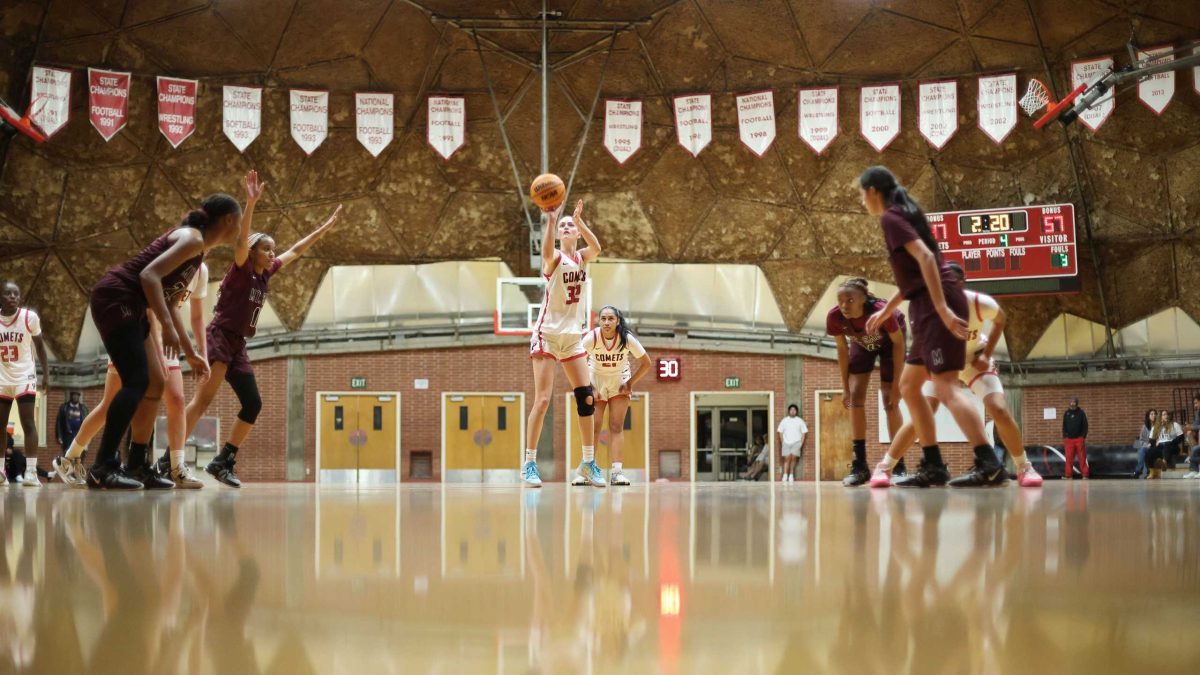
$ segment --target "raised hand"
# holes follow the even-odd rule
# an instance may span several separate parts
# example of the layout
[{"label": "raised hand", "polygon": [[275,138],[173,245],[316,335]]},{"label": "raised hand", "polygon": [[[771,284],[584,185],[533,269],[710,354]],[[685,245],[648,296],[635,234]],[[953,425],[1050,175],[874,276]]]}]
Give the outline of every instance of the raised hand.
[{"label": "raised hand", "polygon": [[257,201],[261,196],[265,188],[265,182],[260,184],[256,170],[251,169],[245,176],[245,184],[247,195],[247,201],[252,203]]},{"label": "raised hand", "polygon": [[329,218],[321,226],[321,231],[325,231],[332,228],[338,220],[344,205],[339,204]]},{"label": "raised hand", "polygon": [[578,200],[574,209],[572,218],[574,221],[578,221],[581,219],[584,205],[583,200]]}]

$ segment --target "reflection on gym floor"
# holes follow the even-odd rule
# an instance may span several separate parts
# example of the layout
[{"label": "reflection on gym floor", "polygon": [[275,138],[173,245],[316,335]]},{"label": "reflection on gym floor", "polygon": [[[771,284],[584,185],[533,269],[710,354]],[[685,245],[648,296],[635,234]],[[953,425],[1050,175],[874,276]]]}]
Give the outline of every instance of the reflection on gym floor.
[{"label": "reflection on gym floor", "polygon": [[0,569],[0,672],[241,673],[386,672],[761,672],[946,673],[1043,672],[1185,672],[1200,661],[1200,492],[1190,481],[1058,483],[1033,491],[1014,488],[980,491],[854,491],[808,484],[656,485],[617,490],[422,485],[361,490],[294,485],[168,494],[101,494],[61,489],[0,490],[0,523],[5,544]]}]

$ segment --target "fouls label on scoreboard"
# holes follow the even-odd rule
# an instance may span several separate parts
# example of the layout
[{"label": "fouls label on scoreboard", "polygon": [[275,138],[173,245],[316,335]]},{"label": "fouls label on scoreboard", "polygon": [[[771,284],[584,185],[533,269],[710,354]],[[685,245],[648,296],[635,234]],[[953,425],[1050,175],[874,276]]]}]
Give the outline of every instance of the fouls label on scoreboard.
[{"label": "fouls label on scoreboard", "polygon": [[1078,273],[1074,213],[1072,204],[1027,206],[927,214],[929,224],[943,257],[961,265],[970,281],[990,281],[1063,277],[1075,277]]}]

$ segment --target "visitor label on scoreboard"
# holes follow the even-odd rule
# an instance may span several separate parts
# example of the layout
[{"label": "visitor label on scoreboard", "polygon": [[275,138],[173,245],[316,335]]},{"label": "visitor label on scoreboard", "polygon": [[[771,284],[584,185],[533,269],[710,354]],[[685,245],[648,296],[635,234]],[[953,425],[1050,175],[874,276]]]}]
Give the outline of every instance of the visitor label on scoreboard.
[{"label": "visitor label on scoreboard", "polygon": [[159,129],[171,144],[175,149],[195,131],[195,116],[198,88],[198,81],[172,78],[159,76],[157,80],[158,119]]},{"label": "visitor label on scoreboard", "polygon": [[[1072,62],[1071,67],[1071,86],[1072,90],[1083,84],[1089,85],[1098,80],[1113,69],[1114,61],[1110,56],[1096,59]],[[1112,88],[1088,109],[1080,113],[1078,120],[1094,133],[1110,118],[1115,106],[1115,101]]]},{"label": "visitor label on scoreboard", "polygon": [[239,151],[242,152],[261,134],[262,89],[253,87],[223,86],[223,132]]},{"label": "visitor label on scoreboard", "polygon": [[919,92],[918,110],[920,134],[934,147],[940,151],[956,132],[958,127],[957,81],[942,81],[919,83]]},{"label": "visitor label on scoreboard", "polygon": [[[1175,91],[1176,72],[1171,71],[1156,74],[1138,84],[1138,92],[1139,100],[1158,115],[1162,114],[1173,98]],[[1173,46],[1165,46],[1138,52],[1138,59],[1149,65],[1174,62]]]},{"label": "visitor label on scoreboard", "polygon": [[901,105],[899,85],[865,86],[860,91],[860,113],[861,133],[871,146],[879,152],[883,152],[898,135],[901,127]]},{"label": "visitor label on scoreboard", "polygon": [[70,108],[71,71],[40,66],[35,66],[32,70],[31,104],[33,109],[32,121],[40,127],[47,137],[51,137],[69,121]]},{"label": "visitor label on scoreboard", "polygon": [[768,90],[736,96],[736,101],[738,113],[739,135],[742,142],[759,157],[763,156],[774,142],[776,135],[776,125],[773,96],[773,91]]},{"label": "visitor label on scoreboard", "polygon": [[442,158],[448,160],[465,142],[465,97],[429,96],[428,101],[428,115],[427,134],[428,142]]},{"label": "visitor label on scoreboard", "polygon": [[712,140],[712,109],[711,94],[697,94],[675,97],[674,102],[675,117],[678,142],[695,158]]},{"label": "visitor label on scoreboard", "polygon": [[392,142],[394,133],[394,95],[389,93],[356,93],[355,98],[357,139],[376,158]]},{"label": "visitor label on scoreboard", "polygon": [[110,71],[88,68],[89,118],[92,125],[107,143],[125,126],[128,116],[128,100],[130,88],[130,73]]},{"label": "visitor label on scoreboard", "polygon": [[1002,143],[1016,126],[1018,119],[1017,77],[1015,73],[992,76],[980,77],[978,81],[978,123],[983,132],[998,145]]},{"label": "visitor label on scoreboard", "polygon": [[830,88],[820,88],[800,89],[798,93],[798,132],[800,137],[818,156],[825,150],[838,134],[838,88]]},{"label": "visitor label on scoreboard", "polygon": [[290,90],[291,136],[307,155],[311,155],[324,141],[328,134],[328,92],[324,91]]},{"label": "visitor label on scoreboard", "polygon": [[640,149],[642,142],[642,101],[609,99],[605,101],[605,123],[603,145],[619,164],[623,164]]}]

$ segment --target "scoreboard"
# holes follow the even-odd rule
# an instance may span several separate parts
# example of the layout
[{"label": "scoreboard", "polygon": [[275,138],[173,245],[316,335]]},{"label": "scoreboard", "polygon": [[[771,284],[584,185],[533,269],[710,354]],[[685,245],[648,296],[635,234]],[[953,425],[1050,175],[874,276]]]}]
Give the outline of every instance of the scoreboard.
[{"label": "scoreboard", "polygon": [[1056,204],[927,214],[928,223],[945,259],[960,264],[967,273],[969,288],[994,295],[1028,295],[1078,292],[1080,288],[1073,204]]}]

